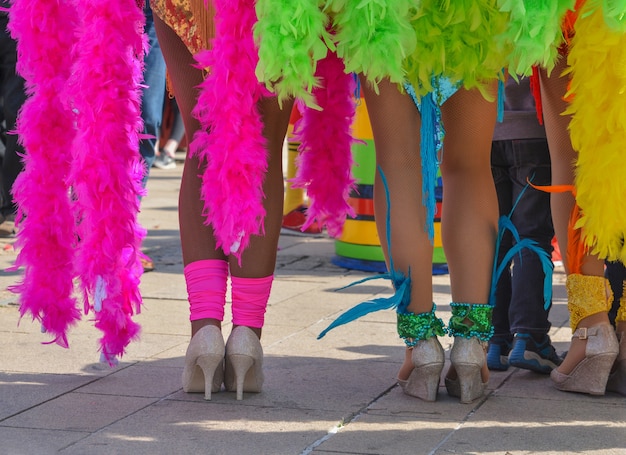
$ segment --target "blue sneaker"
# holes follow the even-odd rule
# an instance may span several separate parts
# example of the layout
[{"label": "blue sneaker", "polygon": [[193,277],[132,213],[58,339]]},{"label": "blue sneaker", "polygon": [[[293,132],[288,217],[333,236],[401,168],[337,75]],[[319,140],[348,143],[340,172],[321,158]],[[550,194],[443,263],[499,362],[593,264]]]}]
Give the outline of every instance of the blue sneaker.
[{"label": "blue sneaker", "polygon": [[511,349],[511,344],[509,341],[499,338],[494,337],[489,341],[487,355],[487,365],[489,370],[502,371],[506,371],[509,367],[508,355]]},{"label": "blue sneaker", "polygon": [[530,334],[522,333],[516,333],[514,339],[513,346],[508,359],[510,365],[516,367],[533,371],[544,374],[549,374],[555,368],[561,364],[562,360],[557,354],[548,335],[544,336],[539,344]]}]

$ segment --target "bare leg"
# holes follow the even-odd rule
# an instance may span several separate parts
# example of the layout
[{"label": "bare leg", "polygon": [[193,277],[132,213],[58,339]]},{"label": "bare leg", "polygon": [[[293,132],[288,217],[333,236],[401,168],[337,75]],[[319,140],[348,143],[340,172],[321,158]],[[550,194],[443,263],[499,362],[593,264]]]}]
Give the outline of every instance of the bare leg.
[{"label": "bare leg", "polygon": [[442,239],[450,272],[452,300],[458,302],[487,304],[489,297],[497,229],[498,205],[490,164],[491,144],[496,117],[496,103],[486,101],[479,92],[461,89],[444,104],[442,111],[446,133],[441,171],[443,180]]},{"label": "bare leg", "polygon": [[[491,145],[496,117],[496,103],[486,101],[479,92],[461,89],[444,104],[442,111],[443,121],[447,132],[444,142],[444,153],[441,168],[443,183],[442,228],[442,239],[450,273],[452,301],[461,303],[488,304],[497,232],[498,202],[491,170]],[[489,372],[485,361],[481,370],[482,381],[487,382]],[[452,367],[447,374],[450,379],[456,379],[456,371]]]},{"label": "bare leg", "polygon": [[[411,300],[407,310],[415,314],[429,312],[432,308],[432,262],[433,246],[425,229],[426,223],[426,210],[422,202],[422,175],[419,149],[420,137],[419,133],[421,124],[419,112],[409,96],[400,92],[397,86],[386,80],[380,83],[378,95],[363,79],[363,88],[376,145],[376,160],[386,177],[392,202],[390,217],[391,223],[391,253],[387,244],[387,206],[384,187],[377,169],[375,179],[375,218],[382,247],[389,267],[389,254],[392,254],[395,269],[407,275],[410,269],[411,287]],[[406,380],[413,369],[410,349],[406,349],[404,363],[398,375],[399,380]]]},{"label": "bare leg", "polygon": [[[541,84],[541,93],[546,132],[549,145],[552,167],[552,185],[574,185],[575,162],[577,155],[571,144],[568,128],[571,117],[563,114],[568,104],[563,98],[566,92],[569,78],[560,76],[566,67],[566,59],[562,58],[549,77],[545,71],[540,72]],[[554,227],[560,249],[564,259],[563,263],[567,274],[571,272],[568,267],[567,252],[568,236],[567,232],[569,221],[575,202],[574,197],[570,192],[564,193],[552,193],[551,198],[551,207]],[[569,349],[566,357],[557,370],[567,374],[585,357],[586,340],[574,338]],[[600,277],[604,276],[604,263],[595,256],[589,255],[584,257],[580,273],[584,275],[596,276]],[[609,323],[608,314],[603,312],[591,315],[582,319],[578,325],[580,327],[589,327],[603,323]]]},{"label": "bare leg", "polygon": [[[264,224],[266,233],[262,236],[253,236],[249,245],[242,255],[242,267],[239,266],[235,257],[230,259],[230,268],[232,276],[247,278],[262,278],[274,274],[278,243],[282,221],[284,193],[282,162],[282,154],[283,144],[289,121],[292,103],[284,103],[283,108],[279,108],[276,98],[266,98],[261,101],[259,106],[264,122],[264,135],[267,140],[267,147],[269,152],[268,163],[268,168],[263,187],[265,195],[264,204],[266,215]],[[260,338],[261,328],[251,328]]]},{"label": "bare leg", "polygon": [[[395,268],[407,275],[410,268],[412,281],[411,302],[407,310],[414,313],[429,312],[432,308],[432,259],[433,247],[426,231],[426,211],[422,201],[422,175],[419,148],[420,115],[409,95],[399,92],[397,85],[385,80],[379,84],[379,95],[376,94],[366,81],[362,82],[376,145],[376,162],[387,178],[392,205],[390,217],[391,223],[391,252]],[[386,241],[387,231],[386,223],[387,207],[384,188],[378,170],[375,181],[375,217],[378,231],[385,257],[389,258],[390,252]]]}]

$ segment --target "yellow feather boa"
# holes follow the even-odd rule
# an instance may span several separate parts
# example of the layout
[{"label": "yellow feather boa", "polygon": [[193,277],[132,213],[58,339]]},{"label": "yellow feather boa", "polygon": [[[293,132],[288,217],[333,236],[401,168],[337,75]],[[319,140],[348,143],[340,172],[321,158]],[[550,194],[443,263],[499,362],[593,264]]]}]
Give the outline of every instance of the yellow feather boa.
[{"label": "yellow feather boa", "polygon": [[576,199],[583,213],[576,227],[581,227],[585,245],[594,253],[605,259],[626,261],[626,249],[624,242],[626,229],[626,35],[607,26],[601,8],[588,9],[586,4],[578,18],[568,60],[572,81],[570,93],[575,95],[567,112],[573,115],[570,125],[571,138],[574,149],[578,151],[576,166]]}]

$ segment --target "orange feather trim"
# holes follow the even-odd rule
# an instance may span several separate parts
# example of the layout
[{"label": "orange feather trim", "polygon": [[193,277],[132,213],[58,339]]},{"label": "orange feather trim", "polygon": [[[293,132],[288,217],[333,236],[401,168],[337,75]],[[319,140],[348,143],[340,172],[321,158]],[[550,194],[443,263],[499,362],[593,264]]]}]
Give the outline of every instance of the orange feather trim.
[{"label": "orange feather trim", "polygon": [[[578,221],[581,217],[581,211],[577,203],[572,210],[568,224],[568,228],[567,249],[565,259],[567,262],[569,273],[581,273],[583,259],[588,253],[588,249],[583,242],[582,229],[576,227]],[[556,193],[571,192],[575,197],[576,193],[574,185],[554,185],[538,186],[527,180],[528,184],[532,187],[538,190],[550,193]]]}]

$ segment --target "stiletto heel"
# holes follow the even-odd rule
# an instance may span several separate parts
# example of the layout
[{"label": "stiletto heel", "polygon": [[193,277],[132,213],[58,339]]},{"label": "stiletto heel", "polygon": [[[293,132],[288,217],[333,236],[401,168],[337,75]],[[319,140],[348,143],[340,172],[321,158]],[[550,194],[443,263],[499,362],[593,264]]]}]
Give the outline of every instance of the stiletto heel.
[{"label": "stiletto heel", "polygon": [[259,339],[255,333],[249,328],[244,326],[238,326],[233,329],[226,344],[225,384],[227,391],[236,391],[236,400],[243,400],[243,392],[250,392],[257,393],[261,392],[264,379],[262,370],[263,352]]},{"label": "stiletto heel", "polygon": [[445,359],[445,354],[437,338],[444,335],[443,321],[435,316],[436,307],[434,303],[431,312],[415,314],[408,312],[397,312],[397,328],[399,336],[403,339],[408,348],[412,350],[411,355],[411,361],[413,368],[407,379],[398,379],[398,383],[405,394],[419,398],[425,401],[435,401],[437,396],[441,374]]},{"label": "stiletto heel", "polygon": [[211,393],[220,391],[223,380],[224,341],[220,329],[215,326],[204,326],[193,337],[187,349],[182,377],[183,391],[189,393],[205,393],[204,400],[211,400]]},{"label": "stiletto heel", "polygon": [[578,328],[571,337],[587,341],[585,348],[585,358],[568,374],[561,373],[555,368],[551,373],[551,378],[556,388],[563,391],[585,393],[593,395],[604,395],[611,369],[619,351],[619,345],[613,327],[607,323],[587,328]]},{"label": "stiletto heel", "polygon": [[444,350],[436,337],[432,337],[425,340],[419,340],[412,349],[411,358],[414,367],[408,379],[402,380],[398,379],[398,383],[405,394],[419,398],[425,401],[436,401],[441,375],[444,366],[445,356]]},{"label": "stiletto heel", "polygon": [[445,379],[445,384],[449,395],[460,398],[460,403],[470,403],[483,396],[488,384],[488,379],[484,382],[482,373],[486,364],[486,344],[493,334],[494,329],[491,323],[493,309],[491,305],[451,302],[452,315],[448,327],[448,333],[454,337],[454,343],[450,354],[451,366]]},{"label": "stiletto heel", "polygon": [[487,386],[488,382],[483,382],[481,373],[486,360],[484,347],[480,341],[474,337],[470,338],[456,337],[452,348],[450,358],[453,367],[456,374],[456,378],[446,377],[445,384],[449,395],[460,398],[460,403],[470,403],[483,396]]},{"label": "stiletto heel", "polygon": [[626,396],[626,332],[617,332],[617,336],[619,343],[619,353],[615,362],[613,372],[610,373],[606,388],[607,391],[615,392],[620,394]]},{"label": "stiletto heel", "polygon": [[[232,367],[235,380],[236,400],[242,400],[246,375],[250,369],[254,364],[254,359],[246,355],[234,354],[229,354],[228,359],[229,367]],[[255,392],[259,392],[261,390],[254,390]]]}]

